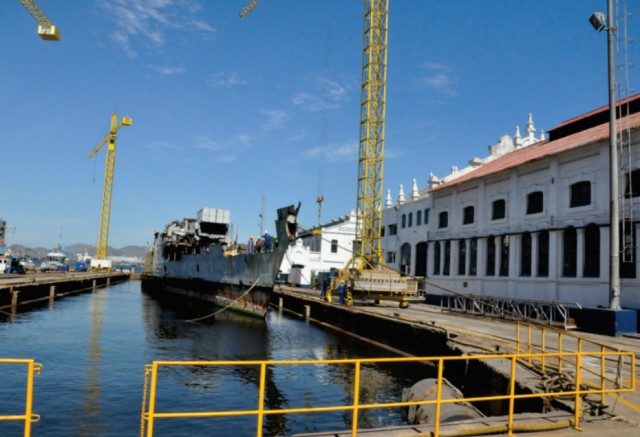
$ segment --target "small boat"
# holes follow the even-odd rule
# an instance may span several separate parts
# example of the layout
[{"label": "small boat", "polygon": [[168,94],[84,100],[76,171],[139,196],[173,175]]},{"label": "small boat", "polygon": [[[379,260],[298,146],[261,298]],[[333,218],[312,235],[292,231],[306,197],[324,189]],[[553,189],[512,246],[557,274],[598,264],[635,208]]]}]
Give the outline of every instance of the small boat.
[{"label": "small boat", "polygon": [[41,271],[65,271],[69,268],[66,263],[67,257],[65,254],[59,251],[52,251],[47,254],[46,260],[41,263],[38,269]]},{"label": "small boat", "polygon": [[233,241],[230,232],[230,214],[228,210],[204,208],[199,211],[196,218],[186,218],[168,223],[163,231],[155,233],[154,242],[147,255],[141,278],[143,290],[152,295],[156,293],[170,294],[198,301],[206,301],[227,309],[263,318],[267,312],[270,298],[279,273],[280,266],[288,245],[296,236],[298,225],[297,217],[300,205],[296,208],[291,205],[277,210],[276,235],[275,241],[268,250],[251,251]]}]

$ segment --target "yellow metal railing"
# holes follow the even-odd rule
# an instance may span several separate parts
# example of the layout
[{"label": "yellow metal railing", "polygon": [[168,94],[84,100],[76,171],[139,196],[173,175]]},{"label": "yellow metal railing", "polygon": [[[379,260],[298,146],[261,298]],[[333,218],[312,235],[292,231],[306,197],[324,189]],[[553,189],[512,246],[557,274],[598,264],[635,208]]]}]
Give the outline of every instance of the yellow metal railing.
[{"label": "yellow metal railing", "polygon": [[33,359],[4,359],[0,358],[0,364],[13,365],[27,365],[27,382],[25,402],[25,410],[24,414],[8,415],[0,415],[0,421],[24,421],[24,436],[27,437],[31,435],[31,424],[40,421],[40,416],[32,413],[34,378],[34,373],[40,373],[42,366],[40,363],[35,363]]},{"label": "yellow metal railing", "polygon": [[[569,332],[540,325],[534,325],[523,322],[517,322],[516,351],[520,353],[539,353],[537,361],[531,355],[527,359],[527,364],[531,367],[537,368],[543,375],[552,372],[562,374],[565,365],[575,366],[576,363],[561,353],[566,351],[579,352],[600,352],[600,359],[599,372],[591,368],[594,366],[582,366],[587,378],[582,382],[594,387],[598,385],[590,378],[594,377],[599,380],[600,386],[608,384],[619,385],[624,382],[619,379],[623,377],[619,371],[609,375],[605,372],[607,356],[611,360],[617,357],[616,367],[619,368],[624,364],[621,360],[622,356],[615,355],[622,350],[603,343],[581,337]],[[605,392],[600,394],[600,403],[604,404]],[[549,352],[557,352],[561,354],[550,355]],[[629,383],[629,376],[625,382]]]},{"label": "yellow metal railing", "polygon": [[[202,418],[244,416],[256,416],[256,436],[262,437],[264,417],[268,415],[282,415],[302,413],[318,413],[336,411],[351,411],[351,434],[356,437],[358,429],[358,415],[361,410],[424,405],[435,405],[435,416],[432,423],[435,437],[439,436],[441,409],[444,404],[466,402],[508,401],[508,421],[506,425],[506,432],[513,436],[514,424],[515,404],[517,400],[561,396],[572,396],[575,400],[575,414],[571,425],[578,430],[582,413],[581,398],[587,395],[611,393],[632,392],[635,387],[635,357],[633,353],[620,351],[580,351],[576,352],[559,352],[504,354],[446,357],[423,357],[331,360],[281,361],[156,361],[145,367],[145,386],[141,422],[141,435],[153,436],[154,425],[157,420],[175,418]],[[159,368],[176,366],[197,366],[201,367],[248,366],[259,367],[260,371],[257,405],[255,409],[226,411],[166,412],[156,411],[156,400]],[[339,405],[308,408],[266,409],[264,404],[265,398],[265,381],[268,367],[285,366],[315,366],[318,365],[354,365],[352,389],[350,405]],[[360,388],[362,383],[360,373],[363,364],[390,363],[408,363],[410,362],[430,362],[435,364],[437,369],[437,391],[435,400],[364,404],[360,404]],[[472,361],[475,360],[503,360],[510,364],[510,378],[508,394],[444,399],[441,390],[445,365],[455,361]],[[517,362],[522,361],[548,360],[553,359],[565,363],[565,369],[572,363],[573,385],[562,391],[516,394]],[[603,366],[612,361],[616,363],[615,373],[628,372],[629,381],[618,377],[614,384],[609,383],[609,378],[602,378],[600,386],[586,387],[583,383],[583,373],[588,370],[584,363],[594,357],[599,358],[598,362]],[[607,369],[603,368],[600,372],[605,375]],[[628,368],[621,369],[621,363]],[[148,398],[148,409],[146,404]]]}]

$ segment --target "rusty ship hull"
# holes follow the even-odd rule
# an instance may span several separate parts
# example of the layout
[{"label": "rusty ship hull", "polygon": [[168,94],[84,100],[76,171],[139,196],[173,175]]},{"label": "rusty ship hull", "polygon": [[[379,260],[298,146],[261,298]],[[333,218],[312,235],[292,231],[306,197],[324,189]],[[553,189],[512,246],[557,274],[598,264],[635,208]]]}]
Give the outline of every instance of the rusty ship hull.
[{"label": "rusty ship hull", "polygon": [[278,276],[280,266],[289,241],[294,238],[297,230],[297,209],[292,206],[278,209],[278,216],[276,221],[277,243],[270,252],[247,253],[226,243],[202,244],[200,239],[193,239],[191,244],[167,244],[166,234],[161,233],[157,234],[152,248],[148,255],[144,270],[141,276],[143,290],[149,294],[160,293],[196,301],[205,301],[226,309],[263,318],[267,312],[270,298]]}]

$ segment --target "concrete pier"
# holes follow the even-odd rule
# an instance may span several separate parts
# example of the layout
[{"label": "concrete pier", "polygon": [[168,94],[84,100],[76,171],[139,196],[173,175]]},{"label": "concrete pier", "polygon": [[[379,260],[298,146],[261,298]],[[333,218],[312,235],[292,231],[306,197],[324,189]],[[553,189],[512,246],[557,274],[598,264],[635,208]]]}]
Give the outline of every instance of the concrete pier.
[{"label": "concrete pier", "polygon": [[44,301],[48,301],[69,295],[92,291],[97,287],[107,286],[111,283],[123,282],[129,279],[129,274],[118,272],[109,273],[101,272],[67,272],[63,273],[34,274],[0,277],[0,310],[17,307],[21,305],[32,304]]}]

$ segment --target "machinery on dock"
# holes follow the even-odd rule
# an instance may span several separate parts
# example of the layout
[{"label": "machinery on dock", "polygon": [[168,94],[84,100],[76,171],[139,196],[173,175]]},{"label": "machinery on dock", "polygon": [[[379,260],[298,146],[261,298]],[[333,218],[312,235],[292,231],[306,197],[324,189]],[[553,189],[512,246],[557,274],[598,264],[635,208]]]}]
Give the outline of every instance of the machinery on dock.
[{"label": "machinery on dock", "polygon": [[60,38],[60,34],[59,29],[54,26],[40,10],[35,4],[32,0],[20,0],[21,3],[27,10],[36,21],[38,24],[38,35],[44,40],[58,41]]},{"label": "machinery on dock", "polygon": [[111,125],[110,130],[104,138],[91,152],[87,158],[92,158],[102,147],[105,143],[109,143],[107,151],[101,214],[99,237],[97,245],[95,258],[91,260],[90,271],[101,270],[111,271],[111,262],[107,256],[109,226],[113,183],[115,162],[116,142],[117,133],[122,126],[131,126],[132,120],[124,115],[118,123],[118,117],[115,112],[111,118]]},{"label": "machinery on dock", "polygon": [[[343,282],[346,289],[346,305],[352,305],[354,298],[378,301],[385,300],[400,301],[400,308],[406,308],[408,303],[407,297],[417,295],[418,280],[402,276],[386,266],[381,245],[382,205],[386,103],[387,46],[388,34],[388,0],[365,0],[360,113],[360,129],[356,218],[356,233],[352,257],[345,267],[334,276],[331,288],[333,291]],[[252,0],[241,13],[241,17],[246,16],[259,1]],[[331,302],[331,292],[327,292],[327,300]]]}]

